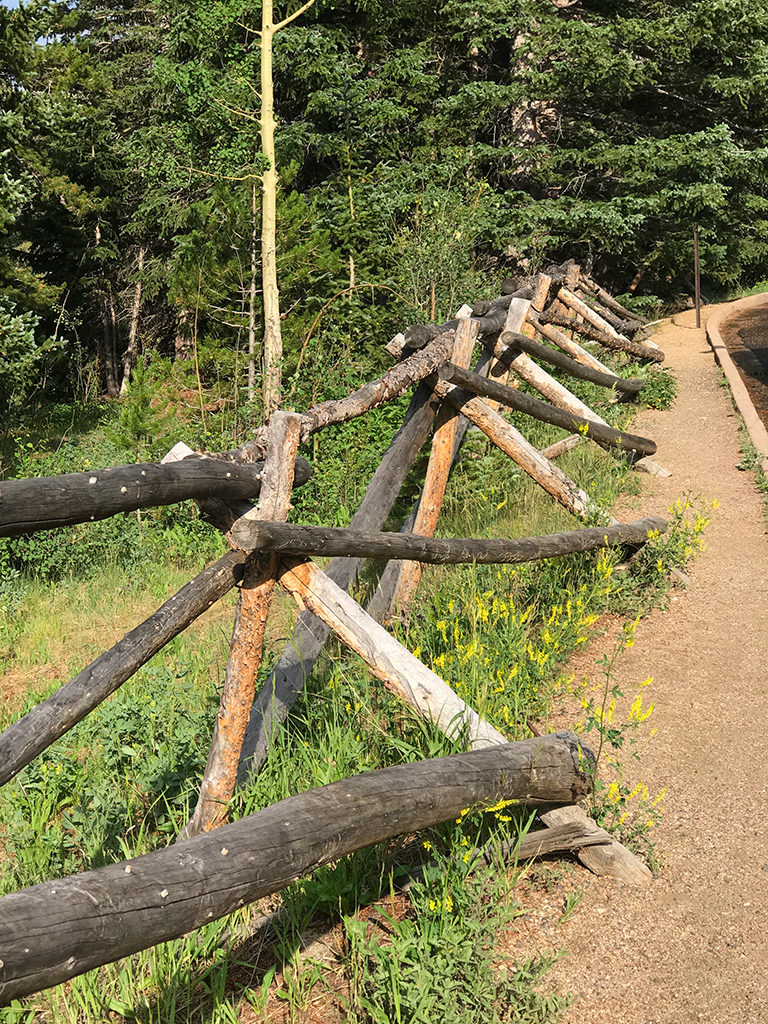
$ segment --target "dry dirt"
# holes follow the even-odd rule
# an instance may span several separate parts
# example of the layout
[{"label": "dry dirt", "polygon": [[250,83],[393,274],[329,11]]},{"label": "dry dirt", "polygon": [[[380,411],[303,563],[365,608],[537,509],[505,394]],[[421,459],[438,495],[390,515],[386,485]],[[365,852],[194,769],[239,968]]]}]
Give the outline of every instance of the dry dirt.
[{"label": "dry dirt", "polygon": [[656,336],[680,384],[680,396],[670,411],[641,413],[633,430],[658,441],[657,461],[672,471],[670,479],[644,477],[634,511],[659,514],[686,491],[721,501],[706,532],[706,549],[688,570],[689,586],[676,592],[667,611],[652,613],[637,629],[635,646],[617,663],[616,674],[626,694],[652,674],[656,734],[644,750],[639,771],[653,793],[666,786],[665,815],[654,836],[662,867],[648,888],[631,888],[576,867],[566,884],[585,891],[579,907],[566,924],[556,924],[563,910],[563,886],[546,896],[518,940],[529,949],[566,951],[549,976],[559,990],[573,993],[575,1001],[566,1018],[569,1024],[682,1024],[705,1021],[721,1024],[763,1024],[768,1021],[768,733],[765,723],[768,684],[768,545],[763,507],[752,474],[735,468],[740,459],[736,416],[705,336],[690,312],[676,316]]}]

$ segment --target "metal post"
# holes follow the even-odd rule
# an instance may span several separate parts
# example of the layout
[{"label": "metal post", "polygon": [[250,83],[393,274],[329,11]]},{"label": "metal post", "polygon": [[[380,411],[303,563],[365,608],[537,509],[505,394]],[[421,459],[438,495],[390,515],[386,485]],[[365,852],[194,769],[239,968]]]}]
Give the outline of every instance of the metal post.
[{"label": "metal post", "polygon": [[701,299],[700,274],[699,226],[697,222],[694,225],[694,257],[695,297],[696,321],[696,327],[700,329],[701,323]]}]

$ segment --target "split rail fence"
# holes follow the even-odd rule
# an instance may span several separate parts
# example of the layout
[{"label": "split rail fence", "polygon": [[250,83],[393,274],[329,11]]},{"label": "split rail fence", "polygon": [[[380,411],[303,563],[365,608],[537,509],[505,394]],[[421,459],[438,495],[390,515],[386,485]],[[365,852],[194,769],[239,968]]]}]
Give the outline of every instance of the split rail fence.
[{"label": "split rail fence", "polygon": [[[225,532],[232,548],[74,678],[0,734],[0,786],[9,780],[115,691],[156,653],[227,592],[240,587],[228,665],[198,804],[176,845],[137,858],[26,889],[0,898],[0,1002],[21,997],[190,930],[278,890],[317,867],[370,844],[450,819],[463,808],[513,799],[539,808],[544,828],[526,837],[521,854],[573,848],[591,870],[641,884],[651,876],[644,864],[590,820],[578,803],[592,791],[591,752],[570,732],[510,742],[383,628],[394,610],[407,611],[425,563],[519,563],[617,545],[637,548],[667,523],[658,517],[523,539],[434,539],[448,477],[469,424],[478,428],[558,502],[583,522],[595,512],[589,496],[554,463],[559,454],[587,440],[640,459],[655,453],[654,441],[614,429],[542,366],[600,385],[620,398],[639,394],[644,382],[619,376],[595,356],[595,343],[644,361],[661,362],[664,356],[648,337],[647,326],[570,262],[527,280],[510,282],[503,296],[462,309],[448,324],[410,327],[386,346],[397,362],[384,376],[340,400],[323,402],[302,413],[280,411],[241,448],[224,454],[198,453],[178,444],[162,462],[0,483],[0,535],[7,536],[104,518],[119,512],[195,498],[205,516]],[[236,789],[256,776],[331,631],[363,659],[372,673],[401,700],[464,746],[466,753],[362,774],[291,797],[230,825],[227,810]],[[312,469],[296,452],[318,430],[359,416],[415,387],[405,418],[375,472],[347,530],[287,524],[292,490],[308,480]],[[302,611],[286,649],[258,694],[255,690],[267,620],[276,582],[293,597]],[[420,499],[399,533],[381,532],[409,470],[431,433],[431,451]],[[540,452],[498,411],[502,406],[571,431],[565,439]],[[348,594],[365,558],[387,563],[366,610]],[[333,556],[323,571],[312,555]],[[523,380],[541,399],[519,389]]]}]

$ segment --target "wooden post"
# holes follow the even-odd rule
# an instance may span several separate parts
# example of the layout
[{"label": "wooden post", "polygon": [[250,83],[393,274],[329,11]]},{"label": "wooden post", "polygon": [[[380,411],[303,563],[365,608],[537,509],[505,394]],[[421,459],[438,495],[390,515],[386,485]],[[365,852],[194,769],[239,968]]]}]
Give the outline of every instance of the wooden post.
[{"label": "wooden post", "polygon": [[614,375],[612,370],[599,360],[595,356],[555,327],[545,323],[537,316],[531,316],[531,322],[536,331],[578,362],[584,365],[609,374]]},{"label": "wooden post", "polygon": [[0,736],[0,786],[5,784],[44,750],[68,731],[115,691],[157,652],[241,581],[246,555],[245,551],[230,551],[184,586],[155,612],[48,698],[33,708],[22,718],[8,726]]},{"label": "wooden post", "polygon": [[438,369],[439,380],[451,382],[460,388],[477,395],[492,399],[537,419],[563,428],[570,431],[580,431],[604,447],[637,452],[644,456],[656,453],[656,444],[652,440],[615,429],[604,423],[580,416],[544,402],[516,389],[507,387],[495,381],[480,377],[467,370],[445,363]]},{"label": "wooden post", "polygon": [[696,222],[694,225],[694,262],[695,296],[696,324],[697,329],[701,327],[701,298],[700,275],[700,256],[699,233],[699,226]]},{"label": "wooden post", "polygon": [[[227,821],[229,803],[236,785],[237,770],[255,690],[255,683],[261,661],[265,630],[275,582],[276,556],[255,553],[248,560],[235,619],[228,664],[219,710],[196,810],[181,837],[186,838],[218,827]],[[272,519],[285,521],[289,510],[295,459],[300,437],[302,417],[295,413],[275,411],[270,419],[268,448],[259,505],[247,513],[242,519]]]},{"label": "wooden post", "polygon": [[[508,308],[503,330],[508,331],[522,332],[532,305],[532,301],[514,297]],[[490,374],[494,376],[498,375],[501,382],[505,384],[509,381],[511,363],[505,360],[500,366],[499,355],[494,347],[494,355],[496,355],[496,363],[491,365]],[[491,400],[488,403],[491,408],[498,410],[500,403]]]},{"label": "wooden post", "polygon": [[[243,785],[256,776],[267,758],[274,736],[299,696],[330,633],[329,627],[310,612],[304,612],[300,616],[282,655],[259,693],[251,711],[238,770],[238,785]],[[430,432],[439,401],[425,382],[415,391],[402,425],[384,454],[351,521],[351,526],[360,529],[380,529],[390,512],[408,472]],[[342,588],[347,589],[356,577],[363,563],[362,559],[339,558],[332,561],[326,568],[326,575]]]},{"label": "wooden post", "polygon": [[[413,528],[415,534],[432,537],[435,531],[442,506],[449,475],[453,462],[460,415],[451,404],[443,402],[439,411],[429,461]],[[399,575],[392,604],[405,615],[419,584],[422,573],[421,563],[414,561],[401,562]],[[451,363],[461,367],[469,367],[479,329],[478,324],[467,318],[462,318],[456,333]]]},{"label": "wooden post", "polygon": [[510,346],[500,358],[500,362],[511,359],[519,349],[541,362],[546,362],[566,372],[577,379],[587,380],[598,385],[627,393],[634,394],[642,390],[645,382],[640,378],[627,378],[621,377],[610,371],[606,372],[572,358],[564,352],[553,348],[523,334],[510,332],[505,332],[497,339],[500,344]]}]

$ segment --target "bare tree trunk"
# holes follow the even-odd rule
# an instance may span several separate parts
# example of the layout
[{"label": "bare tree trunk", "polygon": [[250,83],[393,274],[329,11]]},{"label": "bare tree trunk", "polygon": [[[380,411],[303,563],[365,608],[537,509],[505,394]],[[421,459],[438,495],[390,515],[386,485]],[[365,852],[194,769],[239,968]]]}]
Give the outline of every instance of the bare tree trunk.
[{"label": "bare tree trunk", "polygon": [[281,377],[282,341],[276,261],[276,200],[278,181],[274,140],[275,128],[272,59],[272,48],[275,31],[272,0],[262,0],[261,55],[261,116],[260,120],[262,151],[270,165],[262,176],[262,217],[261,242],[264,327],[263,350],[264,372],[264,415],[266,420],[281,404]]},{"label": "bare tree trunk", "polygon": [[189,308],[183,307],[180,311],[178,318],[175,338],[174,343],[176,360],[189,359],[192,353],[192,319]]},{"label": "bare tree trunk", "polygon": [[104,298],[103,323],[103,362],[107,394],[112,397],[119,395],[120,387],[118,382],[117,359],[117,343],[116,339],[117,329],[115,305],[111,287]]},{"label": "bare tree trunk", "polygon": [[120,390],[121,397],[126,393],[133,367],[138,355],[138,331],[143,282],[142,275],[146,250],[145,246],[141,244],[137,258],[137,278],[135,283],[129,332],[128,346],[123,357],[123,375]]},{"label": "bare tree trunk", "polygon": [[256,340],[256,303],[258,260],[257,193],[255,182],[252,187],[252,228],[251,251],[251,271],[249,297],[248,357],[248,387],[247,394],[248,402],[253,402],[255,395],[255,379],[256,375],[255,362]]}]

